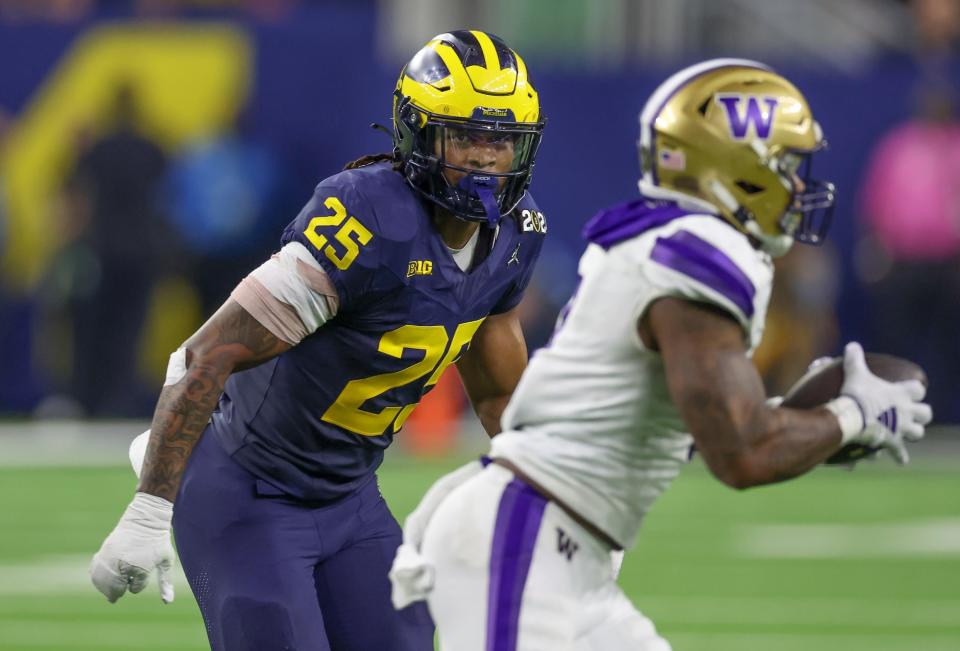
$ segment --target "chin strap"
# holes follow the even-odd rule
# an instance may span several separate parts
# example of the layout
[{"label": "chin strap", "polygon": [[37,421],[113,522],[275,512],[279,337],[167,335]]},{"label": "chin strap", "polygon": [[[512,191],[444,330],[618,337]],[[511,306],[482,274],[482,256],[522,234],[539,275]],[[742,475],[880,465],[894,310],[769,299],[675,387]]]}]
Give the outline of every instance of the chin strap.
[{"label": "chin strap", "polygon": [[469,195],[477,197],[485,208],[487,221],[491,228],[496,226],[501,221],[501,215],[495,194],[498,187],[497,179],[492,176],[472,174],[466,175],[457,186]]},{"label": "chin strap", "polygon": [[760,244],[761,249],[774,258],[781,257],[789,251],[793,243],[793,238],[785,234],[772,235],[765,232],[751,215],[741,207],[734,196],[717,180],[713,180],[708,183],[708,189],[719,202],[738,219],[747,233],[755,238]]}]

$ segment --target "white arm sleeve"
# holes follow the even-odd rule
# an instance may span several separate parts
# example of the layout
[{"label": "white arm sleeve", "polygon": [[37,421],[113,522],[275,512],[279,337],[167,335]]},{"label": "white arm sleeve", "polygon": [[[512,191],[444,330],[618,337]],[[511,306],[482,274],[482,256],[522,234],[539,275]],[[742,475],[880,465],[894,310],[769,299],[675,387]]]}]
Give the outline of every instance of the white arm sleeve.
[{"label": "white arm sleeve", "polygon": [[246,277],[234,291],[232,297],[258,321],[280,339],[294,345],[313,332],[336,315],[339,305],[339,301],[335,287],[320,265],[303,245],[297,242],[289,242],[276,254]]}]

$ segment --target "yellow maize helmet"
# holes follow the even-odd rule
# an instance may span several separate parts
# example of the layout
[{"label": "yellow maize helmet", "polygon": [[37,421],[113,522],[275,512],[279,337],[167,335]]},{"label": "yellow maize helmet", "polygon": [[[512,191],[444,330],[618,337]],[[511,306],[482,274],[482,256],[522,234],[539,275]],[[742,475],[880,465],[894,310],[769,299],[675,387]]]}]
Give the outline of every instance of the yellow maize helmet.
[{"label": "yellow maize helmet", "polygon": [[793,84],[760,62],[738,59],[716,59],[691,66],[671,76],[653,93],[640,114],[640,134],[641,188],[655,186],[685,194],[710,203],[719,213],[773,256],[785,254],[794,240],[812,244],[821,244],[829,227],[836,190],[831,183],[813,180],[809,175],[812,154],[827,145],[803,95]]},{"label": "yellow maize helmet", "polygon": [[[403,69],[395,89],[393,107],[393,137],[395,153],[401,161],[404,174],[411,186],[425,197],[463,219],[495,223],[518,204],[529,185],[545,121],[541,115],[537,92],[531,84],[524,61],[498,37],[481,31],[460,30],[439,35],[430,40]],[[447,161],[444,149],[448,130],[455,130],[460,138],[491,138],[513,147],[513,162],[510,170],[504,173],[480,172],[456,166]],[[460,183],[452,185],[442,173],[445,168],[467,173]]]}]

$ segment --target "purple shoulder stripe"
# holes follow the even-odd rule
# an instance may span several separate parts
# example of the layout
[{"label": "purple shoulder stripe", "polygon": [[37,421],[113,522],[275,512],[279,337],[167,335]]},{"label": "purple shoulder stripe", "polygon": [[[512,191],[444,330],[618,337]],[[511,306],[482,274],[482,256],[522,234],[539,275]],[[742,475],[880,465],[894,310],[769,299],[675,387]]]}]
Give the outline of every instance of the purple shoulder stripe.
[{"label": "purple shoulder stripe", "polygon": [[649,199],[641,198],[600,211],[588,221],[582,232],[583,237],[587,240],[608,249],[620,242],[667,223],[691,212],[680,208],[674,202]]},{"label": "purple shoulder stripe", "polygon": [[727,298],[749,318],[754,314],[753,300],[756,292],[753,284],[743,271],[723,252],[708,242],[685,230],[680,230],[668,237],[658,237],[651,254],[651,259],[667,267],[701,282]]},{"label": "purple shoulder stripe", "polygon": [[533,552],[547,500],[524,482],[514,479],[505,488],[498,507],[490,559],[486,642],[485,651],[515,651],[517,647],[520,612],[523,592],[533,555]]}]

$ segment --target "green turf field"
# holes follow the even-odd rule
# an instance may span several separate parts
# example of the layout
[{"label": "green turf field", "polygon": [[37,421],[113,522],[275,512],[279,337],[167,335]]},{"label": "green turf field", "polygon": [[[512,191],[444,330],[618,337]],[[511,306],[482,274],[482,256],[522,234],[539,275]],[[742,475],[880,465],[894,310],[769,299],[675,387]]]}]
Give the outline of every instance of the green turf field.
[{"label": "green turf field", "polygon": [[[621,580],[629,595],[679,651],[960,651],[960,458],[921,460],[902,470],[883,460],[850,473],[825,469],[794,483],[736,494],[710,478],[698,463],[688,467],[650,515],[638,548],[627,556]],[[125,506],[134,483],[128,469],[119,467],[51,468],[0,468],[0,650],[205,649],[200,615],[186,586],[179,584],[176,603],[162,607],[154,584],[145,593],[110,605],[86,582],[86,563]],[[406,513],[434,478],[455,464],[393,458],[385,462],[381,487],[397,514]]]}]

